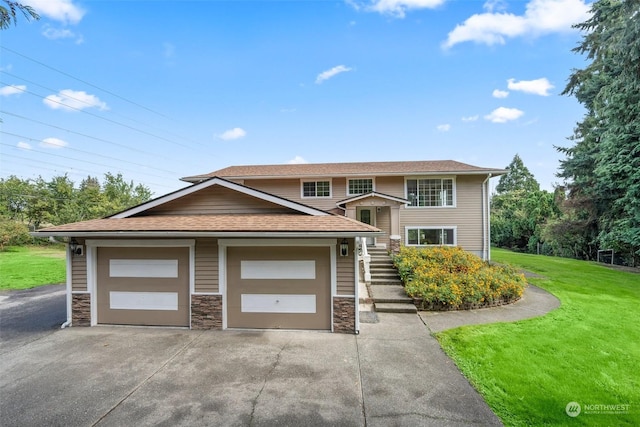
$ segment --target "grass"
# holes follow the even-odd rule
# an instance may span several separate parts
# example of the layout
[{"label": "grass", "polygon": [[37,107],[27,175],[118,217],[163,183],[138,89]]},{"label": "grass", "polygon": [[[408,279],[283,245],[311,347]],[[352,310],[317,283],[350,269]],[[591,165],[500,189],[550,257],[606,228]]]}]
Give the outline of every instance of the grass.
[{"label": "grass", "polygon": [[[515,253],[502,250],[494,250],[491,257],[498,262],[507,262],[543,276],[530,282],[549,291],[561,300],[561,307],[545,316],[517,322],[463,327],[437,334],[437,339],[506,426],[605,425],[640,425],[640,274],[614,270],[594,263],[568,259]],[[616,405],[629,405],[623,413],[603,414],[601,408],[592,405]],[[577,417],[570,417],[564,412],[568,402],[578,402],[583,410]]]},{"label": "grass", "polygon": [[45,247],[32,246],[28,247],[9,247],[0,253],[0,290],[9,290],[26,289],[48,284],[66,283],[66,266],[64,246],[51,246]]}]

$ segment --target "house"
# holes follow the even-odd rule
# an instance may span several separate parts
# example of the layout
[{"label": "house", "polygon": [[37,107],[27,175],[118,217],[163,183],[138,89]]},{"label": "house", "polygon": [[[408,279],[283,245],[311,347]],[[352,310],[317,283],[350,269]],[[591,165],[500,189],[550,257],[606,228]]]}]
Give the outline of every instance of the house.
[{"label": "house", "polygon": [[233,166],[206,174],[181,178],[185,182],[196,183],[214,176],[219,177],[320,209],[340,214],[367,224],[373,225],[383,231],[384,235],[368,238],[369,244],[396,250],[401,245],[458,245],[488,261],[490,257],[489,194],[489,178],[504,174],[506,170],[478,167],[450,160],[446,161],[418,161],[271,165]]},{"label": "house", "polygon": [[478,167],[450,161],[421,162],[349,163],[229,167],[209,174],[182,178],[192,185],[103,219],[92,220],[41,229],[33,234],[40,237],[54,236],[68,238],[67,277],[67,325],[82,326],[113,324],[191,327],[195,329],[259,328],[278,329],[310,329],[349,333],[359,332],[358,287],[361,262],[359,248],[377,244],[396,251],[400,245],[452,244],[489,258],[488,179],[505,171]]}]

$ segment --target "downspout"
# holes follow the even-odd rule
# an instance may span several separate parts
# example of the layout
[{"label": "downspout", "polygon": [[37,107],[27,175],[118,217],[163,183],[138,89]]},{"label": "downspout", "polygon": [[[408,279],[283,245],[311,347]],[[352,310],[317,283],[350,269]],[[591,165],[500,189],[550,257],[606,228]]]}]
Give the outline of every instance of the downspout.
[{"label": "downspout", "polygon": [[488,183],[493,174],[489,173],[485,179],[482,184],[482,226],[483,230],[482,234],[483,242],[482,246],[483,260],[490,261],[490,249],[489,251],[490,244],[488,241],[490,237],[489,230],[490,225],[489,218],[490,213],[488,199]]},{"label": "downspout", "polygon": [[70,326],[72,321],[72,302],[71,300],[72,296],[71,292],[72,288],[72,255],[69,247],[69,243],[66,243],[66,302],[67,320],[61,325],[61,329]]}]

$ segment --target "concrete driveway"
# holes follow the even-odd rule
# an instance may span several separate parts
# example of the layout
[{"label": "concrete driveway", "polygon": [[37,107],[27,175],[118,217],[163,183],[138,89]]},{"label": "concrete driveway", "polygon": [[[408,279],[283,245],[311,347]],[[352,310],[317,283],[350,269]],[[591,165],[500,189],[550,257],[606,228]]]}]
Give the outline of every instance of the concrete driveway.
[{"label": "concrete driveway", "polygon": [[72,328],[60,330],[4,353],[0,369],[0,424],[4,426],[44,425],[90,426],[155,425],[210,425],[265,426],[276,425],[415,426],[436,425],[440,426],[501,425],[498,419],[443,352],[416,314],[380,314],[380,323],[363,324],[360,336],[309,332],[265,331],[192,331],[180,329],[117,327]]}]

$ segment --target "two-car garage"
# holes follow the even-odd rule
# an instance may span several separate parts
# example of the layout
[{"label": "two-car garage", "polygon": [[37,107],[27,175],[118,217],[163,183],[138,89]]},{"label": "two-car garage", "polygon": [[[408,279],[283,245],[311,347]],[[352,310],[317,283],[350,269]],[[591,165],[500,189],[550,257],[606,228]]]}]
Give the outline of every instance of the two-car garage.
[{"label": "two-car garage", "polygon": [[[331,246],[230,246],[224,248],[220,291],[225,305],[226,328],[306,329],[331,330]],[[95,293],[97,324],[172,326],[191,326],[191,295],[195,287],[191,286],[194,258],[190,252],[195,250],[195,244],[179,247],[95,246],[92,254],[95,258]]]}]

